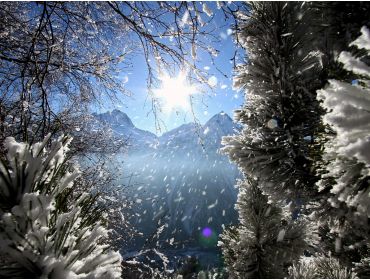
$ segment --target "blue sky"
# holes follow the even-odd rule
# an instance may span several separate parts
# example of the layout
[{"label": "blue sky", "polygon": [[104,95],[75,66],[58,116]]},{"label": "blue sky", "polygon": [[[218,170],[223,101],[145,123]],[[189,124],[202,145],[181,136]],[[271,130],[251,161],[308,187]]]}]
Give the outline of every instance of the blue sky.
[{"label": "blue sky", "polygon": [[[215,114],[223,111],[232,116],[234,109],[241,107],[243,100],[242,93],[232,90],[232,84],[233,64],[231,60],[234,55],[235,47],[230,30],[232,22],[225,22],[219,11],[215,7],[215,3],[208,2],[209,7],[214,11],[215,15],[212,24],[216,26],[215,34],[219,36],[220,42],[216,43],[210,43],[211,46],[220,51],[219,55],[214,59],[216,65],[212,65],[212,61],[208,55],[200,54],[198,57],[199,61],[198,66],[204,69],[208,69],[209,76],[215,76],[217,80],[217,85],[213,90],[203,85],[202,88],[205,92],[194,95],[194,99],[193,108],[195,116],[202,125],[204,123]],[[135,126],[141,129],[150,131],[159,135],[182,124],[194,121],[194,117],[191,112],[185,112],[181,110],[174,111],[168,114],[162,112],[159,116],[160,120],[165,124],[161,126],[161,131],[156,131],[154,115],[151,111],[151,103],[147,93],[146,82],[147,70],[143,55],[135,55],[132,60],[133,67],[129,71],[125,70],[122,75],[127,76],[128,80],[125,87],[132,93],[132,97],[123,97],[122,104],[114,105],[110,104],[104,106],[97,111],[104,112],[116,108],[126,113],[132,120]],[[226,74],[227,78],[218,71],[216,67]]]}]

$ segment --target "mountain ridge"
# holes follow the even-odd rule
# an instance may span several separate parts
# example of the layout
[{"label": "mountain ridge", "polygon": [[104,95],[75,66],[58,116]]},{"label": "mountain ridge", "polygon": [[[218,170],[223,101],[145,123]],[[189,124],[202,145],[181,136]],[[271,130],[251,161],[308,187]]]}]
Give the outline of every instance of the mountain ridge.
[{"label": "mountain ridge", "polygon": [[116,135],[127,137],[131,132],[131,144],[127,152],[117,155],[117,159],[122,159],[123,169],[126,173],[126,178],[119,178],[121,186],[132,186],[130,195],[133,201],[138,201],[134,212],[142,214],[132,217],[132,221],[144,235],[135,239],[135,246],[139,247],[147,242],[144,237],[153,235],[160,225],[166,225],[161,234],[161,242],[175,238],[175,244],[182,244],[187,241],[201,247],[199,236],[201,229],[207,226],[217,233],[221,233],[223,225],[228,225],[237,221],[237,216],[234,207],[236,200],[235,180],[241,175],[236,166],[231,164],[227,156],[220,154],[221,140],[223,136],[233,134],[238,127],[226,113],[222,112],[214,115],[203,126],[191,122],[180,126],[158,136],[135,127],[127,115],[121,111],[117,110],[96,117],[106,122],[111,121],[111,126]]},{"label": "mountain ridge", "polygon": [[222,111],[214,115],[202,125],[191,122],[182,124],[177,127],[165,132],[159,136],[147,130],[142,129],[134,125],[130,117],[125,113],[118,109],[113,110],[102,113],[93,113],[93,117],[97,120],[106,124],[110,125],[112,129],[117,136],[125,136],[130,139],[130,136],[135,136],[135,138],[140,138],[144,136],[153,140],[157,140],[161,143],[168,138],[172,138],[181,134],[186,134],[186,132],[192,132],[195,134],[201,134],[197,136],[203,137],[207,135],[212,127],[218,130],[222,129],[222,134],[231,134],[235,128],[238,129],[238,125],[234,122],[228,114]]}]

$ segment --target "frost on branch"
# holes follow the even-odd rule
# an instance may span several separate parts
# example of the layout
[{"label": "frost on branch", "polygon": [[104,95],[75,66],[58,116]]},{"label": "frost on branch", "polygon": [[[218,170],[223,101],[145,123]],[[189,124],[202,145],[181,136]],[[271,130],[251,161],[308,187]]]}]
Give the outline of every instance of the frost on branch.
[{"label": "frost on branch", "polygon": [[[323,101],[323,107],[328,111],[323,120],[337,133],[325,144],[324,157],[328,164],[326,168],[327,172],[318,183],[319,190],[322,191],[329,188],[332,195],[328,200],[330,206],[336,208],[344,220],[352,219],[360,226],[364,226],[368,224],[367,218],[370,218],[370,189],[369,185],[370,175],[370,137],[369,133],[370,129],[370,69],[363,60],[370,54],[370,44],[369,31],[365,26],[361,30],[362,34],[358,39],[350,44],[360,48],[365,48],[366,55],[363,57],[356,57],[348,52],[342,52],[339,57],[339,62],[343,63],[343,68],[348,71],[357,78],[358,83],[349,83],[344,81],[330,80],[329,85],[324,89],[318,91],[318,99]],[[335,180],[335,184],[327,184],[331,177]],[[344,226],[338,228],[338,231],[344,231]]]},{"label": "frost on branch", "polygon": [[71,139],[63,136],[51,144],[50,149],[45,148],[51,136],[49,134],[42,143],[37,143],[31,146],[25,143],[19,143],[10,137],[5,140],[5,144],[7,151],[6,160],[0,163],[0,247],[1,253],[0,276],[7,278],[119,278],[121,274],[121,257],[119,253],[111,251],[104,242],[108,232],[100,223],[93,210],[94,199],[88,193],[79,193],[71,200],[71,196],[74,189],[74,181],[78,176],[78,171],[70,167],[66,162],[66,153]]},{"label": "frost on branch", "polygon": [[[370,91],[369,87],[370,75],[370,69],[367,64],[370,50],[369,30],[365,27],[361,28],[362,35],[349,45],[356,47],[350,52],[341,52],[338,59],[342,64],[344,69],[354,82],[349,79],[345,80],[329,80],[329,84],[326,88],[319,90],[317,98],[321,101],[326,113],[323,118],[324,123],[335,132],[324,145],[323,156],[323,168],[317,169],[321,176],[317,184],[318,190],[324,198],[317,205],[313,218],[318,221],[319,227],[323,228],[327,223],[326,237],[330,237],[331,243],[328,248],[336,256],[340,256],[341,262],[349,267],[363,259],[369,243],[370,193],[370,175],[369,171],[370,163]],[[359,265],[360,269],[356,271],[358,275],[369,273],[368,270]]]},{"label": "frost on branch", "polygon": [[[324,121],[332,127],[337,132],[337,136],[333,139],[332,147],[338,149],[336,152],[341,156],[349,158],[355,158],[359,161],[365,163],[368,167],[370,164],[370,138],[369,134],[370,126],[370,91],[369,86],[370,72],[370,68],[358,58],[353,57],[349,52],[342,52],[339,57],[339,61],[342,62],[345,69],[363,77],[358,79],[363,85],[350,84],[345,82],[334,80],[329,80],[330,84],[327,88],[318,91],[318,98],[323,100],[323,105],[329,112],[324,116]],[[358,45],[367,47],[366,51],[370,54],[370,38],[367,46],[363,41],[363,35],[369,33],[368,28],[362,27],[362,40]],[[358,39],[351,44],[356,45]]]},{"label": "frost on branch", "polygon": [[284,267],[300,257],[307,245],[305,240],[306,234],[305,224],[299,220],[294,221],[277,206],[269,203],[267,197],[263,195],[256,182],[249,180],[249,183],[245,182],[239,182],[239,191],[237,207],[239,213],[240,225],[236,227],[229,228],[220,235],[221,239],[219,243],[223,253],[229,274],[230,278],[282,278],[286,276]]},{"label": "frost on branch", "polygon": [[334,258],[322,256],[318,256],[314,257],[302,257],[300,261],[289,268],[289,278],[294,279],[350,279],[357,278],[355,273],[344,267],[340,265],[339,261]]},{"label": "frost on branch", "polygon": [[239,167],[248,176],[259,179],[259,187],[275,202],[282,202],[287,198],[294,200],[298,198],[315,196],[315,190],[311,187],[315,182],[316,178],[312,173],[313,160],[310,156],[312,145],[307,139],[313,139],[317,125],[320,120],[320,111],[319,104],[316,99],[316,90],[322,86],[316,74],[322,71],[319,61],[315,52],[303,43],[307,40],[313,41],[308,32],[312,27],[303,21],[296,21],[295,18],[300,14],[305,14],[305,19],[310,16],[308,7],[295,2],[252,2],[251,7],[252,15],[245,23],[240,32],[239,37],[248,53],[246,63],[237,67],[236,75],[233,86],[245,92],[245,101],[243,107],[235,112],[235,119],[244,125],[243,131],[239,134],[223,138],[224,151]]}]

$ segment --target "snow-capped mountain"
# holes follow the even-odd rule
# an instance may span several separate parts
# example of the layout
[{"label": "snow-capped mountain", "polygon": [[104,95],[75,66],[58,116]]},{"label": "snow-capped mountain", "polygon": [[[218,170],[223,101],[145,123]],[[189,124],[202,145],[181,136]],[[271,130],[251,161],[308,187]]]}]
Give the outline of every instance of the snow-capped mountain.
[{"label": "snow-capped mountain", "polygon": [[205,140],[205,145],[208,147],[212,147],[213,149],[221,147],[221,140],[223,136],[235,134],[235,130],[239,130],[240,126],[234,123],[232,119],[226,114],[226,113],[222,112],[215,115],[209,120],[206,123],[203,127],[203,132]]},{"label": "snow-capped mountain", "polygon": [[124,163],[123,170],[125,175],[121,184],[126,185],[131,192],[132,199],[136,204],[135,211],[138,215],[131,221],[143,232],[145,238],[152,235],[161,227],[162,232],[160,236],[160,240],[172,240],[172,244],[188,242],[197,244],[201,230],[206,227],[210,228],[216,233],[220,233],[222,224],[226,225],[237,221],[237,216],[234,207],[236,199],[235,180],[240,175],[235,165],[231,164],[226,156],[217,152],[221,145],[222,136],[234,134],[239,128],[226,113],[220,112],[203,125],[192,123],[185,124],[166,133],[159,137],[149,132],[141,130],[135,127],[127,115],[115,109],[113,112],[97,115],[96,118],[110,125],[115,134],[126,138],[131,135],[130,142],[132,146],[127,153],[120,156]]},{"label": "snow-capped mountain", "polygon": [[236,130],[240,129],[239,125],[233,122],[231,118],[225,112],[221,112],[216,114],[203,125],[192,123],[185,124],[166,133],[159,137],[160,149],[169,149],[171,150],[176,149],[194,153],[198,155],[203,154],[214,155],[221,146],[221,140],[223,136],[234,134]]},{"label": "snow-capped mountain", "polygon": [[157,139],[156,135],[148,131],[143,130],[136,128],[129,117],[123,112],[119,110],[115,109],[115,110],[100,114],[92,114],[97,122],[103,125],[106,125],[112,129],[114,136],[124,138],[124,140],[127,140],[128,144],[135,148],[152,145]]}]

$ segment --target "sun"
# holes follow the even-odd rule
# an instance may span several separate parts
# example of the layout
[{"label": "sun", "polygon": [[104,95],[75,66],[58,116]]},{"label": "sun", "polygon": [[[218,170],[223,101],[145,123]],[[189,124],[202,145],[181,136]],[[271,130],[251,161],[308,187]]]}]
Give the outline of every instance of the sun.
[{"label": "sun", "polygon": [[160,99],[162,108],[163,108],[164,112],[170,113],[173,111],[182,111],[186,112],[191,109],[191,105],[190,100],[191,96],[197,92],[196,87],[188,82],[186,76],[186,72],[180,72],[177,77],[172,77],[167,74],[165,74],[160,77],[161,83],[161,87],[155,90],[154,91],[154,96]]}]

